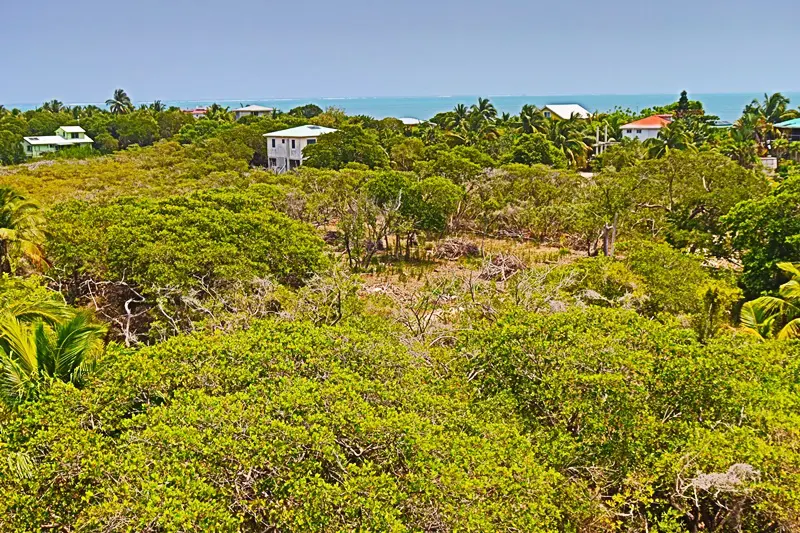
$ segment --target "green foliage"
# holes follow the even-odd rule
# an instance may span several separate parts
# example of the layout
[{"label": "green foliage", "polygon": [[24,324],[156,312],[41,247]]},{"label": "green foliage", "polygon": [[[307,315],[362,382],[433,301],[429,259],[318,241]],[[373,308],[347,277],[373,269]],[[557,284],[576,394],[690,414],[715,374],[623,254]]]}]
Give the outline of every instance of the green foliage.
[{"label": "green foliage", "polygon": [[557,168],[566,168],[568,163],[564,153],[560,150],[542,134],[526,134],[521,136],[515,141],[513,150],[505,157],[505,162],[510,163],[518,163],[527,165],[542,164],[548,165]]},{"label": "green foliage", "polygon": [[[758,531],[777,521],[790,531],[797,518],[797,504],[794,494],[799,479],[792,473],[797,460],[787,441],[772,439],[796,422],[797,397],[787,379],[797,368],[796,349],[779,344],[760,345],[728,337],[701,347],[690,336],[627,312],[593,309],[553,315],[515,314],[484,330],[475,329],[462,344],[483,397],[510,396],[533,441],[541,444],[540,451],[556,469],[592,483],[595,496],[604,499],[630,529],[638,529],[636,524],[661,522],[668,531],[710,529],[723,518],[745,531]],[[736,463],[751,475],[726,475]]]},{"label": "green foliage", "polygon": [[702,258],[678,251],[665,244],[646,242],[638,242],[625,251],[625,262],[632,272],[644,280],[648,289],[649,296],[644,308],[645,312],[652,317],[660,313],[685,314],[698,311],[698,290],[711,278],[702,266]]},{"label": "green foliage", "polygon": [[316,144],[308,146],[304,149],[305,164],[314,168],[340,169],[353,162],[363,164],[372,169],[389,167],[389,158],[386,152],[380,145],[375,134],[358,126],[347,126],[338,131],[320,136]]},{"label": "green foliage", "polygon": [[[54,152],[43,154],[42,159],[67,160],[82,160],[101,156],[102,152],[94,149],[91,145],[82,145],[80,146],[73,146],[60,149]],[[107,147],[103,147],[102,151],[110,151]],[[105,142],[106,138],[102,138],[101,143]]]},{"label": "green foliage", "polygon": [[92,323],[88,314],[80,313],[67,320],[49,323],[37,318],[31,325],[9,314],[0,315],[0,400],[12,407],[36,398],[40,390],[48,380],[58,380],[78,386],[83,386],[85,376],[94,366],[92,358],[100,345],[100,338],[105,331],[104,327]]},{"label": "green foliage", "polygon": [[0,274],[6,274],[15,271],[21,258],[37,266],[42,260],[40,246],[43,239],[41,228],[42,220],[38,205],[25,197],[10,187],[0,185]]},{"label": "green foliage", "polygon": [[621,175],[635,182],[635,200],[638,215],[652,234],[665,232],[670,243],[679,248],[704,249],[721,253],[719,245],[726,230],[720,222],[721,218],[740,202],[761,196],[767,192],[768,184],[763,174],[747,170],[718,154],[711,152],[699,153],[673,152],[661,160],[645,161],[633,167],[622,170]]},{"label": "green foliage", "polygon": [[292,109],[287,113],[290,115],[299,116],[308,119],[313,118],[323,113],[323,109],[318,106],[314,104],[308,104],[296,107]]},{"label": "green foliage", "polygon": [[606,148],[605,151],[593,158],[591,162],[592,169],[596,171],[600,171],[604,169],[612,168],[619,170],[634,166],[640,162],[647,158],[647,153],[642,143],[637,139],[631,139],[625,138],[619,143]]},{"label": "green foliage", "polygon": [[778,297],[764,296],[746,303],[743,307],[740,315],[742,324],[748,332],[762,339],[775,335],[778,339],[793,339],[800,338],[800,270],[797,265],[790,263],[780,263],[776,265],[792,279],[780,287]]},{"label": "green foliage", "polygon": [[11,131],[5,130],[0,130],[0,164],[9,165],[19,163],[25,160],[25,156],[22,144],[22,136]]},{"label": "green foliage", "polygon": [[[571,511],[561,511],[572,494],[562,486],[566,480],[538,462],[535,451],[503,401],[474,404],[464,380],[456,377],[438,383],[431,368],[417,362],[400,343],[376,334],[384,327],[381,323],[334,329],[264,322],[248,332],[227,336],[187,336],[141,352],[117,351],[83,391],[55,386],[25,416],[15,417],[0,429],[3,459],[32,453],[42,442],[48,444],[27,476],[0,475],[0,524],[9,530],[36,530],[46,522],[100,529],[121,520],[134,529],[156,528],[173,530],[197,527],[213,531],[281,529],[315,531],[345,530],[404,531],[441,527],[476,530],[516,528],[528,531],[554,531]],[[84,497],[69,497],[76,490]]]},{"label": "green foliage", "polygon": [[[52,211],[48,226],[47,254],[52,263],[50,274],[71,287],[72,293],[95,301],[99,290],[109,308],[107,316],[128,328],[135,313],[129,308],[132,302],[157,309],[168,333],[173,334],[191,326],[197,315],[208,312],[202,301],[224,298],[226,288],[237,283],[273,276],[284,283],[296,286],[315,273],[325,262],[322,252],[323,243],[308,226],[264,207],[275,195],[271,187],[255,186],[245,191],[212,191],[160,200],[125,198],[104,204],[91,204],[78,201],[61,204]],[[137,338],[135,331],[126,332],[128,342]]]},{"label": "green foliage", "polygon": [[800,176],[794,176],[781,183],[771,190],[765,197],[752,199],[736,206],[721,220],[727,230],[731,232],[731,244],[734,250],[740,253],[744,271],[741,282],[750,298],[765,292],[775,290],[782,282],[783,278],[776,266],[779,262],[796,261],[800,254]]}]

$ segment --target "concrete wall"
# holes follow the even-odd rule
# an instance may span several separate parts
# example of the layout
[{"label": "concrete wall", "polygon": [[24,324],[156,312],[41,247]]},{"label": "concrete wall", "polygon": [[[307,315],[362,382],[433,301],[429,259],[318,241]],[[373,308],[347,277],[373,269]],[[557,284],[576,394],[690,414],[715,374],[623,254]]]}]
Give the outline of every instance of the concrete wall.
[{"label": "concrete wall", "polygon": [[[55,133],[57,135],[65,139],[71,139],[73,138],[71,133],[69,133],[65,132],[62,128],[58,128]],[[85,138],[85,133],[78,133],[76,138],[81,139]]]},{"label": "concrete wall", "polygon": [[53,152],[57,150],[57,145],[31,145],[24,141],[22,143],[24,154],[29,157],[38,157],[46,153]]},{"label": "concrete wall", "polygon": [[[287,160],[303,161],[303,150],[308,144],[310,139],[313,143],[316,139],[310,138],[266,138],[267,142],[267,150],[268,158],[276,160],[274,165],[270,164],[270,168],[274,168],[283,169],[284,167],[288,169],[289,164]],[[275,145],[273,148],[273,140]]]},{"label": "concrete wall", "polygon": [[623,137],[628,138],[634,138],[638,139],[642,141],[653,138],[657,138],[659,133],[660,129],[623,129],[622,132]]},{"label": "concrete wall", "polygon": [[265,116],[269,114],[270,114],[270,112],[264,111],[246,111],[242,112],[234,112],[235,118],[236,121],[242,117],[249,116]]}]

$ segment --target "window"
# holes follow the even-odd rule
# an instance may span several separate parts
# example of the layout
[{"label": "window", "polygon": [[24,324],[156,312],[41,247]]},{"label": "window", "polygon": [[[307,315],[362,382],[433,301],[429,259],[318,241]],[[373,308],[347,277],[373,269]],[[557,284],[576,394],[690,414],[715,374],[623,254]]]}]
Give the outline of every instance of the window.
[{"label": "window", "polygon": [[642,133],[642,129],[637,129],[636,132],[637,134],[641,134]]},{"label": "window", "polygon": [[551,118],[551,112],[549,111],[544,111],[544,114],[545,118]]},{"label": "window", "polygon": [[630,134],[632,133],[632,129],[628,129],[627,128],[626,133]]},{"label": "window", "polygon": [[27,150],[28,152],[32,152],[33,151],[32,148],[33,148],[32,145],[27,145]]},{"label": "window", "polygon": [[268,166],[271,168],[273,168],[277,166],[277,159],[275,158],[269,158],[268,162]]},{"label": "window", "polygon": [[287,139],[281,139],[282,144],[285,144],[286,140]]},{"label": "window", "polygon": [[300,160],[289,159],[289,168],[292,169],[297,168],[299,165],[300,167]]},{"label": "window", "polygon": [[291,148],[294,149],[296,148],[296,141],[293,139],[292,138],[291,144]]},{"label": "window", "polygon": [[316,139],[308,139],[307,142],[308,145],[315,144],[317,143]]},{"label": "window", "polygon": [[271,143],[273,148],[277,147],[276,146],[276,140],[273,138]]},{"label": "window", "polygon": [[77,139],[79,138],[79,134],[77,133],[71,133],[71,138],[73,139]]}]

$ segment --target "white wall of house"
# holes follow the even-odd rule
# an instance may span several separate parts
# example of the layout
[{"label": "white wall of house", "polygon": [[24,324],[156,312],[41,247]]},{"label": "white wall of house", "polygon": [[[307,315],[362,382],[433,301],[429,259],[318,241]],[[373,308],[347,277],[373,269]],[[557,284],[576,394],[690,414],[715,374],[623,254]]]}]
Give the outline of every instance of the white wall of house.
[{"label": "white wall of house", "polygon": [[265,116],[272,113],[268,111],[237,111],[233,114],[235,115],[235,120],[239,119],[246,116],[256,116],[254,117]]},{"label": "white wall of house", "polygon": [[624,138],[638,139],[642,141],[653,138],[657,138],[659,133],[660,129],[654,128],[628,129],[624,128],[622,130],[622,134]]},{"label": "white wall of house", "polygon": [[269,168],[277,170],[286,170],[302,164],[303,154],[303,150],[307,145],[316,143],[317,138],[281,138],[269,137],[267,140],[267,151],[269,162]]}]

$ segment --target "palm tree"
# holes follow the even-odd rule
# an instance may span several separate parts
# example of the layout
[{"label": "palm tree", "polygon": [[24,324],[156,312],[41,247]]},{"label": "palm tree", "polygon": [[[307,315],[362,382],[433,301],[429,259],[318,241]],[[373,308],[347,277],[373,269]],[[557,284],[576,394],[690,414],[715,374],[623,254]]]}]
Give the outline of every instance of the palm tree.
[{"label": "palm tree", "polygon": [[92,357],[99,347],[105,330],[103,326],[92,324],[87,313],[78,313],[72,319],[49,326],[40,320],[28,324],[10,315],[0,317],[0,399],[12,406],[35,397],[39,389],[46,381],[56,379],[81,387],[85,374],[93,368]]},{"label": "palm tree", "polygon": [[758,161],[758,145],[754,139],[754,134],[752,129],[745,124],[738,123],[735,127],[730,130],[729,137],[723,143],[721,149],[722,153],[726,155],[746,168],[753,168]]},{"label": "palm tree", "polygon": [[532,105],[526,104],[521,107],[520,115],[521,129],[522,133],[526,133],[543,132],[546,128],[546,119],[540,109]]},{"label": "palm tree", "polygon": [[692,138],[691,132],[687,129],[683,120],[675,120],[661,129],[657,138],[652,138],[645,141],[648,151],[649,156],[653,158],[658,158],[666,155],[673,150],[679,149],[693,149]]},{"label": "palm tree", "polygon": [[37,264],[43,261],[43,257],[40,246],[43,235],[41,229],[42,219],[38,205],[24,197],[8,186],[1,186],[0,191],[0,273],[12,273],[17,257],[24,257]]},{"label": "palm tree", "polygon": [[459,104],[454,107],[453,113],[452,124],[447,125],[449,129],[455,129],[462,125],[462,124],[466,122],[470,112],[466,105],[463,104]]},{"label": "palm tree", "polygon": [[492,105],[488,98],[478,98],[477,104],[473,105],[470,110],[470,115],[480,117],[483,122],[493,122],[497,115],[497,111],[493,104]]},{"label": "palm tree", "polygon": [[579,117],[573,115],[570,119],[564,120],[547,120],[544,124],[545,131],[544,133],[549,140],[564,153],[571,167],[576,168],[582,168],[586,165],[588,153],[590,149],[585,136],[582,130]]},{"label": "palm tree", "polygon": [[230,112],[228,107],[224,107],[214,102],[212,105],[208,107],[205,115],[208,119],[221,121],[226,122],[233,122],[233,117]]},{"label": "palm tree", "polygon": [[162,112],[166,110],[166,106],[159,100],[157,100],[152,103],[151,103],[149,107],[152,111],[157,112]]},{"label": "palm tree", "polygon": [[741,323],[746,331],[763,339],[767,338],[775,334],[778,339],[787,339],[800,338],[800,268],[795,264],[784,262],[777,265],[781,270],[790,275],[791,279],[780,287],[778,297],[766,296],[758,298],[743,305],[740,315]]},{"label": "palm tree", "polygon": [[57,113],[61,112],[65,110],[65,105],[60,101],[56,99],[46,102],[42,105],[41,110],[48,111],[52,113]]},{"label": "palm tree", "polygon": [[769,95],[765,93],[763,103],[755,99],[745,108],[745,114],[750,113],[754,113],[763,118],[767,123],[774,124],[795,118],[799,115],[797,111],[788,109],[790,103],[789,99],[780,93],[776,93]]},{"label": "palm tree", "polygon": [[134,110],[134,108],[130,98],[123,89],[116,89],[112,98],[107,100],[105,105],[109,106],[111,113],[116,114],[126,114]]},{"label": "palm tree", "polygon": [[8,112],[4,105],[1,105],[0,103],[0,117]]}]

